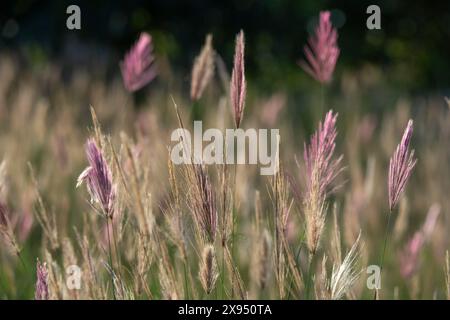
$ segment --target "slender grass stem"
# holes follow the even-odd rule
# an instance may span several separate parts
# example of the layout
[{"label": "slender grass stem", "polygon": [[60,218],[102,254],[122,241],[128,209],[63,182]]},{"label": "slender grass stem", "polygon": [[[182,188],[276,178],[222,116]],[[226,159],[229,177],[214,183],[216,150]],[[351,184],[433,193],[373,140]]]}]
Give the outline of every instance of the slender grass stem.
[{"label": "slender grass stem", "polygon": [[380,270],[384,269],[383,268],[384,261],[386,248],[387,248],[387,243],[389,232],[390,224],[392,213],[391,211],[388,216],[388,219],[386,228],[385,232],[383,249],[380,260]]},{"label": "slender grass stem", "polygon": [[[382,252],[380,256],[380,278],[383,268],[384,262],[386,249],[387,247],[389,232],[390,225],[392,213],[391,209],[388,215],[388,218],[386,226],[384,238],[384,242]],[[377,288],[374,295],[374,299],[376,299],[378,289]],[[381,278],[380,281],[381,283]]]},{"label": "slender grass stem", "polygon": [[222,299],[225,299],[225,275],[226,271],[225,266],[225,250],[226,242],[228,241],[227,236],[227,193],[228,195],[227,186],[227,179],[228,165],[229,164],[225,163],[223,169],[223,178],[222,176],[223,182],[223,202],[222,225],[222,242],[221,240],[222,248],[222,265],[221,280],[222,286],[221,295]]},{"label": "slender grass stem", "polygon": [[183,267],[184,271],[184,278],[185,294],[187,299],[190,299],[190,297],[188,285],[187,274],[188,274],[187,269],[187,259],[184,259]]},{"label": "slender grass stem", "polygon": [[222,299],[226,298],[225,297],[225,281],[224,283],[225,277],[225,244],[223,244],[222,247],[222,272],[221,276],[222,288]]},{"label": "slender grass stem", "polygon": [[[234,173],[233,194],[233,204],[231,220],[232,226],[231,253],[231,257],[234,263],[235,253],[235,219],[237,207],[236,205],[237,193],[237,164],[235,164],[234,167]],[[234,289],[235,277],[233,273],[232,274],[231,299],[232,298],[234,297]]]},{"label": "slender grass stem", "polygon": [[[297,250],[297,252],[295,256],[295,261],[297,262],[299,258],[300,252],[301,254],[301,248],[302,250],[304,240],[306,235],[306,228],[304,228],[302,235],[300,239],[301,239],[300,244]],[[287,299],[289,300],[290,298],[292,287],[294,281],[293,276],[291,276],[290,281],[288,295]]]},{"label": "slender grass stem", "polygon": [[117,267],[121,285],[120,286],[122,295],[124,295],[124,289],[122,285],[123,278],[122,277],[122,266],[121,257],[118,248],[117,239],[115,230],[113,222],[111,216],[111,223],[112,235],[114,247],[114,249],[116,253],[116,259]]},{"label": "slender grass stem", "polygon": [[114,300],[117,300],[115,289],[114,276],[114,269],[112,257],[112,249],[110,232],[109,227],[109,219],[110,218],[106,217],[107,227],[107,236],[109,251],[109,261],[111,269],[113,274],[111,277],[112,290],[113,294]]},{"label": "slender grass stem", "polygon": [[310,299],[310,295],[312,280],[313,258],[314,260],[315,255],[314,253],[310,253],[309,258],[307,277],[306,282],[307,280],[306,286],[305,297],[306,299]]}]

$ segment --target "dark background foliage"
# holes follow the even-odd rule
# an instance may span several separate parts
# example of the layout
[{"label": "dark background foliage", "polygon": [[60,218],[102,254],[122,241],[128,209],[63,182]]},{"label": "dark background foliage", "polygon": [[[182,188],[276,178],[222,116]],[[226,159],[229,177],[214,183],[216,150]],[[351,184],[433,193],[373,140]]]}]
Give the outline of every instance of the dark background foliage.
[{"label": "dark background foliage", "polygon": [[[387,75],[386,81],[399,88],[414,91],[418,90],[445,91],[450,82],[450,6],[448,1],[404,1],[394,0],[376,1],[354,0],[342,1],[246,0],[213,1],[199,0],[144,0],[111,1],[103,0],[69,1],[46,1],[18,0],[3,2],[0,12],[0,48],[14,50],[31,63],[36,64],[53,59],[62,59],[70,67],[80,68],[93,61],[114,65],[124,52],[144,29],[154,35],[157,53],[167,56],[172,66],[184,74],[189,74],[192,61],[203,42],[205,34],[211,32],[214,36],[214,46],[224,59],[227,65],[231,65],[235,34],[242,28],[246,32],[247,44],[247,69],[250,78],[254,78],[262,88],[285,88],[295,90],[300,72],[296,62],[303,56],[302,48],[314,26],[319,10],[331,9],[333,22],[339,29],[339,42],[342,52],[337,69],[355,69],[368,62],[378,65]],[[382,30],[371,31],[366,28],[366,7],[371,4],[379,4],[382,14]],[[70,31],[65,26],[67,16],[66,9],[69,4],[77,4],[81,7],[82,27],[81,31]],[[93,51],[97,60],[92,58]]]}]

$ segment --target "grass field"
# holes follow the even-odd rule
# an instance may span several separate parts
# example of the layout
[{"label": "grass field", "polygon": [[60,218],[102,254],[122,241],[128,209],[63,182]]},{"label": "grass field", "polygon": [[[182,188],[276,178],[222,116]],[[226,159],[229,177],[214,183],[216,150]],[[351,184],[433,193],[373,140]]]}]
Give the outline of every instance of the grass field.
[{"label": "grass field", "polygon": [[[390,87],[382,67],[369,64],[351,70],[339,67],[339,60],[328,39],[317,48],[328,53],[325,63],[333,64],[331,69],[309,70],[311,77],[293,60],[294,71],[305,75],[296,92],[268,91],[259,87],[253,78],[245,79],[245,39],[237,36],[234,62],[214,51],[214,38],[208,38],[191,76],[177,73],[165,58],[156,56],[150,63],[137,54],[130,63],[148,63],[147,68],[130,70],[118,61],[115,75],[90,69],[76,70],[67,78],[59,62],[49,62],[34,69],[5,50],[0,56],[0,299],[414,299],[450,299],[449,243],[450,137],[450,109],[444,97],[432,92],[411,95]],[[192,131],[193,120],[202,120],[204,128],[275,128],[280,130],[280,169],[275,176],[261,176],[257,165],[176,165],[170,159],[171,133],[182,125]],[[379,288],[374,290],[373,266],[381,267]],[[153,57],[147,43],[143,43],[143,58]]]}]

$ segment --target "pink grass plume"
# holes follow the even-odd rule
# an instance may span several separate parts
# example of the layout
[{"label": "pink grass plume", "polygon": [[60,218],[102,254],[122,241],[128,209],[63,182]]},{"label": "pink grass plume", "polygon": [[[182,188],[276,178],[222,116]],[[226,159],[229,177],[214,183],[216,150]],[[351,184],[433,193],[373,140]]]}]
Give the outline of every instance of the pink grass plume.
[{"label": "pink grass plume", "polygon": [[100,205],[102,212],[106,217],[111,218],[113,214],[114,202],[116,194],[116,190],[113,184],[111,171],[105,158],[102,152],[98,147],[94,139],[90,138],[87,142],[85,149],[89,165],[79,176],[77,182],[77,187],[81,185],[84,181],[86,183],[88,191],[91,197],[91,203],[96,203]]},{"label": "pink grass plume", "polygon": [[330,82],[335,68],[336,63],[340,54],[340,50],[337,44],[338,34],[336,29],[332,25],[330,18],[331,15],[329,11],[322,11],[320,14],[319,23],[315,30],[315,33],[308,40],[308,45],[304,45],[304,52],[307,60],[302,60],[298,63],[304,70],[306,72],[319,82],[323,84]]},{"label": "pink grass plume", "polygon": [[135,44],[125,56],[123,61],[121,61],[120,66],[122,74],[124,86],[128,91],[133,92],[139,90],[155,78],[157,73],[154,61],[152,37],[147,33],[142,33]]},{"label": "pink grass plume", "polygon": [[417,161],[414,157],[414,150],[410,151],[409,149],[411,138],[413,131],[413,121],[409,120],[401,141],[390,160],[389,168],[388,181],[389,204],[390,212],[396,206]]},{"label": "pink grass plume", "polygon": [[328,188],[331,183],[342,170],[340,166],[342,160],[342,156],[335,159],[332,158],[335,148],[335,140],[337,136],[336,126],[336,122],[338,114],[330,110],[327,114],[323,122],[319,123],[319,128],[311,137],[309,145],[305,145],[304,158],[306,167],[307,185],[308,192],[312,192],[310,190],[316,182],[318,185],[319,198],[324,197]]},{"label": "pink grass plume", "polygon": [[335,140],[337,136],[336,126],[337,114],[333,114],[331,109],[326,115],[325,120],[319,124],[319,128],[311,137],[309,145],[305,145],[304,157],[306,172],[306,190],[304,198],[304,211],[306,223],[306,235],[308,248],[311,254],[314,255],[319,245],[325,224],[326,210],[326,201],[328,194],[332,191],[329,187],[336,177],[342,170],[341,164],[342,156],[335,158],[333,157],[335,149]]}]

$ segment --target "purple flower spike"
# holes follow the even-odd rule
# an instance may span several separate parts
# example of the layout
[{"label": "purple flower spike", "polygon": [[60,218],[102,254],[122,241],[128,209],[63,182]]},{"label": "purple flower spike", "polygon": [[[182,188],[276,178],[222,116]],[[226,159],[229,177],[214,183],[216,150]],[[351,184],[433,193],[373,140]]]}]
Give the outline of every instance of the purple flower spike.
[{"label": "purple flower spike", "polygon": [[113,213],[113,208],[115,196],[116,195],[115,188],[112,182],[112,175],[109,167],[101,151],[98,147],[94,139],[88,139],[86,146],[86,153],[89,165],[80,175],[77,182],[77,187],[85,181],[90,195],[92,203],[97,203],[100,205],[103,212],[107,217],[111,218]]},{"label": "purple flower spike", "polygon": [[320,14],[320,20],[318,26],[316,27],[314,35],[308,39],[308,45],[305,45],[304,50],[307,62],[303,60],[299,63],[304,70],[319,82],[323,84],[330,82],[335,68],[336,63],[340,53],[337,43],[338,34],[336,29],[332,27],[330,19],[330,11],[322,11]]},{"label": "purple flower spike", "polygon": [[414,149],[410,153],[409,148],[410,142],[413,131],[413,121],[409,120],[401,141],[390,160],[388,180],[389,204],[390,212],[396,206],[415,165],[417,161],[414,157]]},{"label": "purple flower spike", "polygon": [[37,277],[35,291],[35,300],[47,300],[49,299],[48,278],[48,271],[45,263],[41,264],[39,260],[37,260],[36,269],[36,275]]},{"label": "purple flower spike", "polygon": [[154,63],[152,37],[146,33],[142,33],[136,43],[125,56],[123,61],[120,64],[124,85],[127,90],[131,92],[137,91],[154,79],[157,73]]}]

